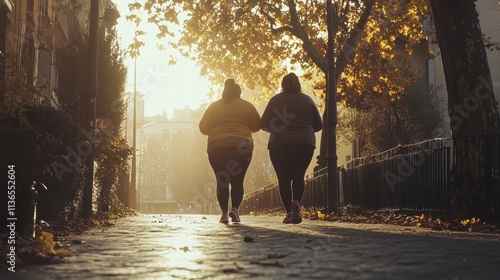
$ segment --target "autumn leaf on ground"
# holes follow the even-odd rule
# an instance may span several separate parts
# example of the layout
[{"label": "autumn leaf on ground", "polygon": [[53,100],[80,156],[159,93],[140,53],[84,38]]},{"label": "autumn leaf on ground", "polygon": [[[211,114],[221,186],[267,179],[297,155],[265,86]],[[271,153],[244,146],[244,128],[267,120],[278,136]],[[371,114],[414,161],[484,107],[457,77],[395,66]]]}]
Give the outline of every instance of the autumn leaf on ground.
[{"label": "autumn leaf on ground", "polygon": [[317,215],[319,219],[325,219],[326,215],[322,213],[319,211],[317,211]]},{"label": "autumn leaf on ground", "polygon": [[284,258],[285,256],[284,254],[278,253],[269,253],[268,255],[267,253],[267,258],[270,259],[275,259]]}]

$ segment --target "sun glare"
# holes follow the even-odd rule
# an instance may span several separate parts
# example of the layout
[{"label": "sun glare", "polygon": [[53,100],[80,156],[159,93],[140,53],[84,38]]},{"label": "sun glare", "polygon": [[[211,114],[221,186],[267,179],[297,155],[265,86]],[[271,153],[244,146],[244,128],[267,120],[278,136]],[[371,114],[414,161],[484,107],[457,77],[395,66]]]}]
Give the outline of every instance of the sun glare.
[{"label": "sun glare", "polygon": [[[156,25],[147,22],[144,18],[139,28],[146,33],[141,39],[145,44],[135,62],[130,56],[125,59],[125,63],[128,69],[128,75],[126,87],[126,92],[132,93],[134,89],[134,71],[136,75],[135,86],[137,92],[144,95],[145,103],[145,116],[151,116],[166,113],[170,117],[175,108],[182,109],[188,107],[192,109],[197,109],[204,103],[209,103],[210,84],[206,78],[200,76],[196,63],[182,56],[177,50],[166,47],[162,50],[157,46],[168,46],[166,39],[159,42],[156,36],[158,32]],[[127,21],[125,17],[129,14],[128,5],[134,1],[115,1],[121,15],[118,21],[117,28],[119,35],[121,48],[126,49],[132,43],[136,30],[134,23]],[[177,64],[171,65],[172,58]]]},{"label": "sun glare", "polygon": [[[168,238],[160,238],[154,241],[159,244],[159,247],[163,247],[163,244],[169,244],[170,249],[165,249],[157,263],[152,265],[160,267],[165,267],[174,268],[169,270],[170,276],[174,277],[186,278],[193,277],[193,271],[200,271],[199,266],[203,265],[203,260],[205,257],[204,252],[201,250],[202,246],[196,236],[194,235],[169,234]],[[168,224],[166,230],[176,231],[178,229],[183,232],[195,232],[200,225],[186,222],[184,219],[180,219],[177,224]],[[186,231],[186,227],[193,227],[192,229]]]}]

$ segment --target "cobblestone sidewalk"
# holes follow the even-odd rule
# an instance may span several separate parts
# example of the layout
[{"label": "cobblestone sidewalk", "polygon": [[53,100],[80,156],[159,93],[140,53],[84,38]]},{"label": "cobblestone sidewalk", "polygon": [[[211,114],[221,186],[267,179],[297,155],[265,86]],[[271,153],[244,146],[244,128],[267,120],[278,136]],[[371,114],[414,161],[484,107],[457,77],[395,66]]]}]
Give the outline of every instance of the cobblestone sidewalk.
[{"label": "cobblestone sidewalk", "polygon": [[53,265],[16,267],[17,273],[0,272],[0,279],[308,279],[448,279],[452,280],[473,279],[500,279],[500,235],[440,232],[421,229],[382,225],[368,225],[306,220],[300,225],[281,224],[281,217],[253,216],[242,216],[242,224],[219,224],[219,216],[201,215],[140,215],[117,220],[116,225],[100,229],[94,229],[70,238],[85,241],[80,245],[72,245],[73,256],[66,258],[66,263]]}]

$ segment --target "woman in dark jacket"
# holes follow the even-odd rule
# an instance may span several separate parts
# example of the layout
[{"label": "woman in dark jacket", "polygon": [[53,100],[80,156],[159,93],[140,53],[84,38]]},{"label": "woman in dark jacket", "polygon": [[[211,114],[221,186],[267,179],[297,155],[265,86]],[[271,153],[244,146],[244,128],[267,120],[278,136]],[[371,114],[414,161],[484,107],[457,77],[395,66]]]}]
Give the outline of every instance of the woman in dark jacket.
[{"label": "woman in dark jacket", "polygon": [[309,96],[301,92],[301,85],[297,76],[293,73],[288,73],[282,80],[282,91],[271,98],[262,116],[261,123],[261,129],[270,133],[268,147],[271,160],[278,178],[279,189],[282,202],[287,213],[283,223],[300,223],[302,219],[300,212],[300,205],[304,191],[305,184],[304,179],[305,173],[311,161],[316,144],[315,132],[322,130],[322,120],[316,105]]}]

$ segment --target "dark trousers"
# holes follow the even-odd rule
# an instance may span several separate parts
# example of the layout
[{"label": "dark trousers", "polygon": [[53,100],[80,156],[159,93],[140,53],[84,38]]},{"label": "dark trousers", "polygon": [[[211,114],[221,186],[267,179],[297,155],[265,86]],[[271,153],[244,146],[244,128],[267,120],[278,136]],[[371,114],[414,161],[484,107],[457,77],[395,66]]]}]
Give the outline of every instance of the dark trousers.
[{"label": "dark trousers", "polygon": [[287,212],[291,212],[291,205],[292,201],[296,200],[300,203],[302,199],[305,187],[304,176],[313,156],[314,148],[310,145],[302,143],[293,143],[271,148],[269,151],[271,160],[278,178],[279,189],[282,202],[284,207]]},{"label": "dark trousers", "polygon": [[[244,178],[252,157],[252,151],[248,150],[243,151],[235,147],[220,147],[208,152],[209,161],[215,173],[217,184],[217,198],[222,211],[228,211],[228,206],[229,194],[231,193],[232,208],[238,209],[242,201],[244,190],[243,184]],[[229,185],[231,185],[231,192],[229,192]]]}]

